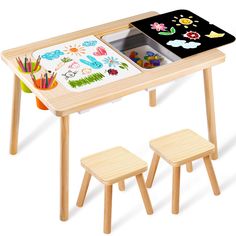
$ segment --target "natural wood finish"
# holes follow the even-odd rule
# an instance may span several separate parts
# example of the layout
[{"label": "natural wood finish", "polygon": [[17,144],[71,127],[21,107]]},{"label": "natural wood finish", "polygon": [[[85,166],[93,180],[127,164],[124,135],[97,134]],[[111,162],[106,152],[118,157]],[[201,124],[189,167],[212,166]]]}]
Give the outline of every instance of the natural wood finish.
[{"label": "natural wood finish", "polygon": [[151,202],[146,188],[143,176],[143,174],[140,174],[136,176],[136,178],[142,197],[145,207],[147,214],[153,214],[153,210]]},{"label": "natural wood finish", "polygon": [[124,181],[120,181],[118,184],[120,192],[121,191],[125,191],[125,182]]},{"label": "natural wood finish", "polygon": [[110,149],[81,159],[81,164],[90,174],[98,179],[105,184],[110,184],[117,183],[125,179],[142,173],[147,170],[147,163],[142,160],[124,148],[122,147],[117,147]]},{"label": "natural wood finish", "polygon": [[11,131],[10,146],[10,154],[14,155],[15,154],[17,153],[18,141],[19,126],[20,112],[21,94],[20,80],[15,74],[14,76],[14,81],[13,92],[12,111]]},{"label": "natural wood finish", "polygon": [[85,198],[86,196],[90,181],[91,177],[91,175],[87,172],[85,170],[85,172],[83,180],[80,191],[77,202],[77,206],[80,207],[82,207],[84,203]]},{"label": "natural wood finish", "polygon": [[61,191],[60,197],[61,195],[60,203],[61,207],[60,214],[60,218],[63,222],[64,221],[68,220],[69,210],[68,212],[69,198],[69,116],[64,116],[66,117],[61,117],[61,174],[60,193]]},{"label": "natural wood finish", "polygon": [[112,185],[105,185],[105,192],[104,209],[104,233],[109,234],[111,231],[111,224],[112,208]]},{"label": "natural wood finish", "polygon": [[151,188],[152,186],[156,171],[160,158],[160,156],[158,156],[155,152],[153,156],[153,157],[149,171],[148,176],[146,182],[146,186],[147,188]]},{"label": "natural wood finish", "polygon": [[187,130],[182,130],[156,139],[151,141],[150,144],[151,148],[153,149],[155,153],[162,157],[173,166],[178,166],[189,162],[199,158],[203,156],[209,155],[213,153],[215,149],[214,145],[194,132],[190,130],[186,129]]},{"label": "natural wood finish", "polygon": [[214,100],[213,91],[212,76],[211,67],[210,67],[203,70],[204,78],[205,97],[206,105],[207,120],[208,128],[209,141],[213,143],[215,146],[215,153],[211,155],[212,159],[217,159],[218,157],[217,139],[216,132],[215,116],[214,107]]},{"label": "natural wood finish", "polygon": [[192,172],[193,171],[193,167],[192,162],[187,162],[186,164],[186,168],[187,172]]},{"label": "natural wood finish", "polygon": [[209,156],[207,156],[203,158],[204,160],[205,165],[207,170],[208,175],[211,183],[212,189],[215,195],[219,195],[220,193],[219,185],[218,184],[215,174],[212,164],[212,163]]},{"label": "natural wood finish", "polygon": [[[69,91],[60,84],[55,89],[48,91],[39,90],[35,88],[30,78],[30,75],[20,73],[17,68],[17,64],[15,60],[16,56],[30,55],[36,50],[86,36],[93,35],[99,37],[108,33],[124,29],[129,27],[130,22],[157,15],[156,11],[142,14],[102,25],[60,36],[20,47],[2,52],[2,58],[11,68],[14,72],[49,109],[57,116],[65,116],[75,112],[86,110],[91,108],[120,98],[127,95],[143,90],[153,88],[159,85],[175,80],[179,78],[210,67],[225,61],[225,56],[223,53],[216,49],[209,50],[195,55],[160,67],[155,69],[143,71],[139,74],[131,77],[96,88],[79,93]],[[41,72],[37,72],[36,77],[40,75]]]},{"label": "natural wood finish", "polygon": [[157,103],[156,98],[156,89],[149,91],[149,104],[151,107],[155,107]]},{"label": "natural wood finish", "polygon": [[179,212],[179,202],[180,186],[180,166],[178,167],[173,167],[173,176],[172,193],[172,213],[174,214],[178,214]]}]

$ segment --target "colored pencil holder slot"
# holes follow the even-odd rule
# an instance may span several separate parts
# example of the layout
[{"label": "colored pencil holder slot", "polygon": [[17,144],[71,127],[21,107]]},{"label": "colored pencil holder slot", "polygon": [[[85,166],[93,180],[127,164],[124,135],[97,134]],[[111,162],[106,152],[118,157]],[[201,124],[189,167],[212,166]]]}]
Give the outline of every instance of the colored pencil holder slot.
[{"label": "colored pencil holder slot", "polygon": [[[44,90],[45,91],[50,90],[54,88],[58,85],[57,81],[54,81],[51,87],[49,88],[38,88],[40,87],[41,79],[37,79],[35,83],[36,83],[37,87],[36,88],[40,90]],[[48,109],[40,99],[36,96],[36,104],[39,109],[44,110],[48,110]]]},{"label": "colored pencil holder slot", "polygon": [[[21,88],[23,92],[28,93],[32,93],[32,92],[26,85],[23,81],[20,81]],[[41,66],[39,65],[36,71],[34,69],[36,64],[37,63],[33,62],[32,61],[31,66],[33,70],[33,72],[37,72],[41,69]],[[29,74],[32,72],[28,72],[22,71],[21,67],[18,66],[18,70],[22,73]]]},{"label": "colored pencil holder slot", "polygon": [[21,88],[23,92],[28,93],[32,93],[32,92],[26,85],[23,81],[20,81]]}]

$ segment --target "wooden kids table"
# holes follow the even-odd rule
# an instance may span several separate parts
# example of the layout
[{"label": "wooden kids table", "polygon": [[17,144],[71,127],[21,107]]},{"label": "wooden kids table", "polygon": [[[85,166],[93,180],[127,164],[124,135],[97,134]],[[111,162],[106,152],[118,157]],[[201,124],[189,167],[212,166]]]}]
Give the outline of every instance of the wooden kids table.
[{"label": "wooden kids table", "polygon": [[[154,16],[158,14],[157,12],[149,12],[123,19],[87,29],[82,30],[60,36],[8,50],[2,52],[2,58],[12,70],[14,73],[14,81],[11,130],[10,153],[13,155],[17,153],[19,123],[21,96],[20,80],[24,82],[29,88],[49,109],[52,113],[60,118],[61,141],[60,150],[61,154],[60,201],[60,219],[65,221],[69,218],[68,205],[68,199],[69,191],[68,187],[69,175],[69,118],[70,114],[88,109],[120,98],[133,93],[143,90],[148,90],[150,105],[155,107],[156,97],[155,87],[201,70],[203,71],[207,119],[209,139],[216,147],[216,151],[213,159],[217,159],[217,143],[215,119],[211,67],[225,61],[225,55],[220,51],[216,49],[212,49],[165,65],[154,69],[148,70],[140,69],[134,62],[133,64],[141,73],[118,81],[78,93],[71,92],[59,83],[57,87],[50,91],[45,91],[35,88],[32,81],[29,76],[19,72],[17,64],[15,60],[16,56],[31,55],[36,50],[73,40],[90,35],[100,38],[105,35],[127,29],[129,28],[131,22]],[[117,50],[113,48],[121,57],[125,56]]]}]

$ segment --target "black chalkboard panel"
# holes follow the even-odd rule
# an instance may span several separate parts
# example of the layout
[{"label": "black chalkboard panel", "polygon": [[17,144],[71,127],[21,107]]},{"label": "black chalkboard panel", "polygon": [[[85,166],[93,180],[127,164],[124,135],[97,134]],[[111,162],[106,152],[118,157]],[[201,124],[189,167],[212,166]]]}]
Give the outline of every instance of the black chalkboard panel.
[{"label": "black chalkboard panel", "polygon": [[175,54],[182,58],[184,58],[204,51],[224,45],[233,42],[235,39],[235,37],[214,25],[205,20],[197,15],[187,10],[177,10],[175,11],[166,13],[155,16],[134,22],[130,23],[135,27],[162,45]]}]

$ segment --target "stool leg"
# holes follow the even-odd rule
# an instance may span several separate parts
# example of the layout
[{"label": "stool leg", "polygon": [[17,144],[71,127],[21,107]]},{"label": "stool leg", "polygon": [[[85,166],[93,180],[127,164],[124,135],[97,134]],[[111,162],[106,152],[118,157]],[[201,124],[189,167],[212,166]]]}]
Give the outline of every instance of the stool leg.
[{"label": "stool leg", "polygon": [[180,184],[180,166],[176,167],[173,167],[173,177],[172,194],[172,213],[174,214],[178,214],[179,212],[179,200]]},{"label": "stool leg", "polygon": [[204,161],[207,171],[211,184],[213,191],[215,195],[219,195],[220,194],[220,190],[218,184],[215,174],[212,164],[212,163],[209,156],[205,157],[204,156]]},{"label": "stool leg", "polygon": [[142,197],[146,210],[147,214],[153,214],[153,210],[151,202],[146,188],[143,176],[143,174],[140,174],[136,176],[136,179],[141,193]]},{"label": "stool leg", "polygon": [[146,184],[147,188],[151,188],[152,186],[156,171],[157,167],[159,162],[160,156],[158,156],[158,155],[154,153],[151,165],[149,171],[148,176],[146,182]]},{"label": "stool leg", "polygon": [[86,170],[84,176],[80,191],[77,202],[77,205],[78,207],[82,207],[83,206],[86,195],[88,188],[90,182],[91,176]]},{"label": "stool leg", "polygon": [[112,185],[105,185],[105,193],[104,210],[104,233],[109,234],[111,231],[111,223],[112,207]]},{"label": "stool leg", "polygon": [[192,172],[193,171],[193,167],[192,162],[188,162],[187,164],[186,162],[186,168],[187,172]]},{"label": "stool leg", "polygon": [[120,192],[121,191],[125,191],[125,182],[124,181],[120,181],[118,184]]}]

